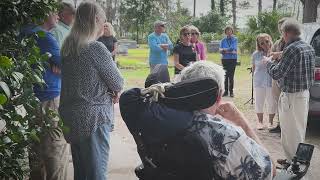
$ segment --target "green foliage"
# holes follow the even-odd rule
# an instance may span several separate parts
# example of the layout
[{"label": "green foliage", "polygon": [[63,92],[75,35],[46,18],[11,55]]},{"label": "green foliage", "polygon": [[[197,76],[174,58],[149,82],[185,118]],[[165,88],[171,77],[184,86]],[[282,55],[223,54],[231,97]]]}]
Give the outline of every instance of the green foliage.
[{"label": "green foliage", "polygon": [[255,41],[257,35],[261,33],[266,33],[270,35],[274,41],[278,39],[280,37],[280,33],[278,31],[278,20],[285,16],[285,15],[279,13],[275,11],[271,11],[273,12],[265,12],[261,13],[256,16],[252,16],[248,19],[247,24],[247,28],[244,32],[240,33],[237,34],[237,35],[239,39],[240,49],[245,50],[247,50],[250,54],[254,51],[256,46]]},{"label": "green foliage", "polygon": [[214,40],[219,41],[223,38],[224,34],[220,33],[205,33],[207,32],[201,34],[201,36],[202,41],[206,42],[207,43],[208,43]]},{"label": "green foliage", "polygon": [[155,6],[155,2],[154,1],[144,0],[125,0],[121,2],[120,10],[122,23],[123,24],[128,23],[127,30],[132,29],[130,30],[135,31],[137,36],[136,39],[139,43],[139,31],[144,32],[146,22],[148,21],[151,16],[153,11],[157,6]]},{"label": "green foliage", "polygon": [[223,32],[224,26],[225,28],[227,21],[228,23],[229,18],[227,17],[222,16],[218,13],[214,11],[212,11],[207,14],[193,21],[195,22],[191,23],[200,29],[199,30],[203,33],[205,32],[210,33],[219,33]]},{"label": "green foliage", "polygon": [[207,43],[211,42],[214,38],[214,33],[205,33],[207,32],[203,33],[202,32],[201,37],[202,41],[206,42]]},{"label": "green foliage", "polygon": [[173,42],[174,43],[179,39],[180,29],[184,26],[192,23],[192,17],[190,14],[189,10],[185,8],[182,8],[178,3],[177,6],[177,10],[175,11],[170,12],[168,17],[167,18],[168,25],[167,26],[167,32],[170,38]]},{"label": "green foliage", "polygon": [[44,117],[42,122],[38,117],[40,106],[39,100],[34,96],[33,89],[34,84],[43,84],[42,74],[44,70],[43,63],[48,59],[47,55],[41,55],[34,39],[35,36],[41,37],[43,34],[40,33],[22,40],[17,37],[19,29],[27,24],[34,23],[38,23],[57,7],[55,1],[37,0],[3,0],[0,4],[0,11],[1,15],[0,24],[1,28],[0,43],[0,121],[6,121],[6,130],[0,133],[0,179],[25,179],[28,168],[26,157],[26,152],[33,141],[39,141],[39,136],[43,133],[50,127],[48,119],[55,115],[49,112],[50,115]]}]

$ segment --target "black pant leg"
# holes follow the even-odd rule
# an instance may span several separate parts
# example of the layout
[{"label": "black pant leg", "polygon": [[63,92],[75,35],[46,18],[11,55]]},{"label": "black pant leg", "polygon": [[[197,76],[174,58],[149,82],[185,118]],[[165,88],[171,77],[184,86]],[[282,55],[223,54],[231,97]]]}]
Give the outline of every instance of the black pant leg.
[{"label": "black pant leg", "polygon": [[224,82],[225,88],[225,92],[228,93],[228,83],[229,85],[228,80],[229,82],[228,73],[228,65],[227,60],[223,59],[222,60],[223,69],[225,70],[225,78]]},{"label": "black pant leg", "polygon": [[229,77],[230,85],[229,89],[230,93],[233,93],[234,83],[234,79],[235,69],[237,64],[237,60],[230,60],[229,73]]}]

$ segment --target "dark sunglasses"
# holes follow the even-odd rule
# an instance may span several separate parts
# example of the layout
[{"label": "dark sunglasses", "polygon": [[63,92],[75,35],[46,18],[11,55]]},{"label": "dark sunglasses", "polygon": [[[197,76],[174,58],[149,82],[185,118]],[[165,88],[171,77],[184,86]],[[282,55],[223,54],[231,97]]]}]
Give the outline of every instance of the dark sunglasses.
[{"label": "dark sunglasses", "polygon": [[271,42],[268,40],[264,41],[263,41],[259,43],[261,46],[267,44],[269,44]]},{"label": "dark sunglasses", "polygon": [[190,33],[186,33],[182,34],[186,37],[186,36],[190,36],[192,34]]},{"label": "dark sunglasses", "polygon": [[160,25],[160,27],[165,27],[165,25]]},{"label": "dark sunglasses", "polygon": [[192,33],[190,34],[194,36],[195,35],[197,35],[198,37],[199,33]]}]

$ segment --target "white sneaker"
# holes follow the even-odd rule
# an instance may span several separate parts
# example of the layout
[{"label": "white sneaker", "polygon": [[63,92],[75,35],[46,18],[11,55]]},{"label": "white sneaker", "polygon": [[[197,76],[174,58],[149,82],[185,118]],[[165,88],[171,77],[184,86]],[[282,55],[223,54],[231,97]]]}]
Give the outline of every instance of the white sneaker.
[{"label": "white sneaker", "polygon": [[261,123],[258,121],[256,126],[257,130],[263,130],[265,128],[263,123]]}]

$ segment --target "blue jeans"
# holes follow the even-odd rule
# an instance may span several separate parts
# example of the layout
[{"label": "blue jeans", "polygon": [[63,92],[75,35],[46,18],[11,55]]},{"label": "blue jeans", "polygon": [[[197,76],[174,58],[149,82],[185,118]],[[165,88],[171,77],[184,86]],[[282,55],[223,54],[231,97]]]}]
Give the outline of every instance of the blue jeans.
[{"label": "blue jeans", "polygon": [[74,170],[74,180],[107,180],[107,167],[109,156],[109,138],[110,140],[109,131],[110,127],[109,123],[105,123],[105,124],[99,127],[91,136],[76,143],[72,143],[71,146],[73,162]]}]

